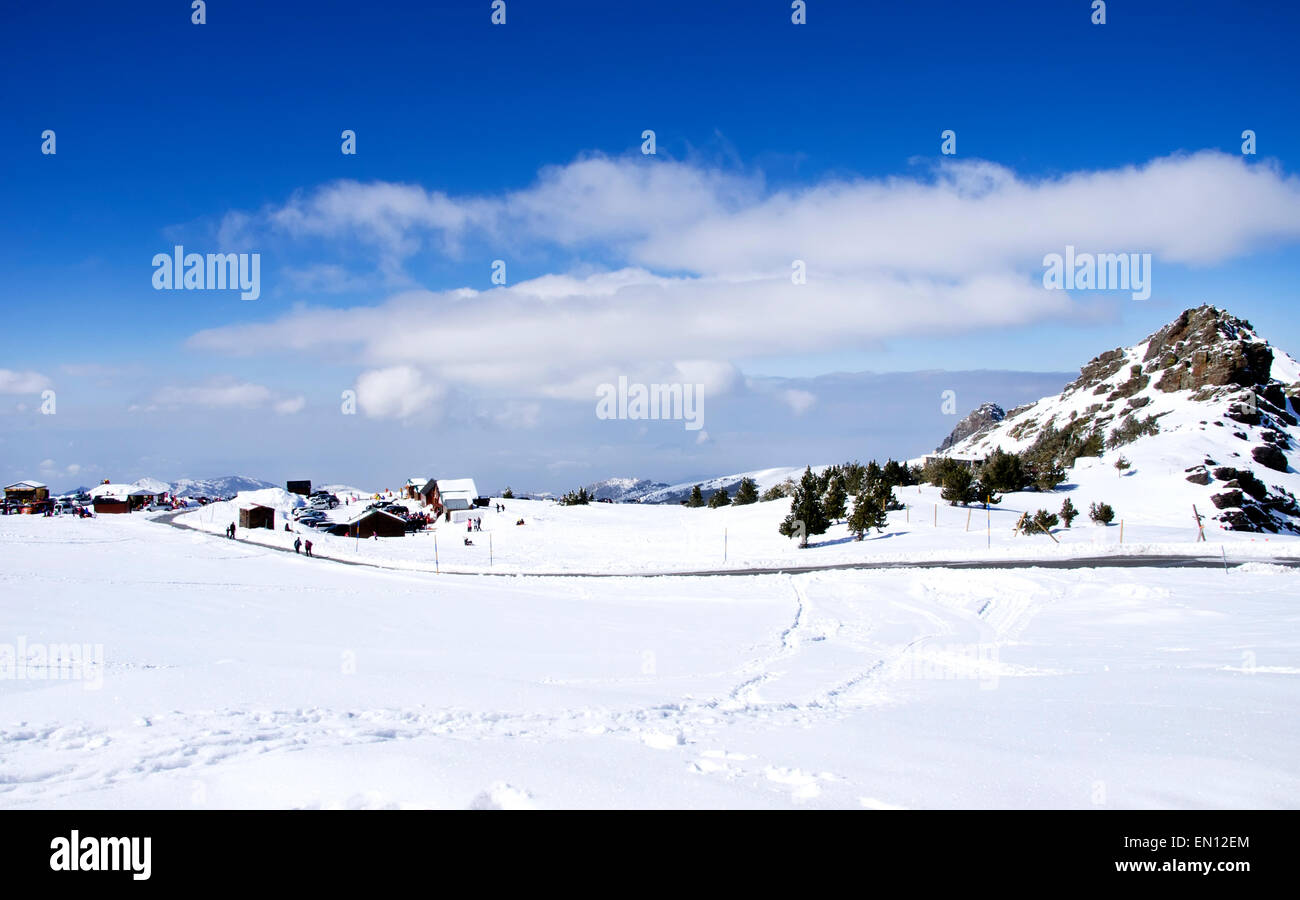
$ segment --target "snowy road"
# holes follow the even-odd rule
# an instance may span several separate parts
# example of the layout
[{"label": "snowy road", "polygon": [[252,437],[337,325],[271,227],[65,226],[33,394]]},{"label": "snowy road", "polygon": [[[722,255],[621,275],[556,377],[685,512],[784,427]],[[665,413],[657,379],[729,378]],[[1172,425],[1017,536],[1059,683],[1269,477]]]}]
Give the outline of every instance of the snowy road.
[{"label": "snowy road", "polygon": [[525,806],[560,807],[1296,806],[1300,799],[1300,767],[1294,755],[1300,662],[1294,571],[1255,562],[1212,579],[1205,572],[1154,569],[833,571],[745,578],[489,579],[336,566],[132,518],[58,522],[22,517],[0,522],[1,642],[103,644],[102,684],[32,678],[0,680],[0,806],[169,807]]}]

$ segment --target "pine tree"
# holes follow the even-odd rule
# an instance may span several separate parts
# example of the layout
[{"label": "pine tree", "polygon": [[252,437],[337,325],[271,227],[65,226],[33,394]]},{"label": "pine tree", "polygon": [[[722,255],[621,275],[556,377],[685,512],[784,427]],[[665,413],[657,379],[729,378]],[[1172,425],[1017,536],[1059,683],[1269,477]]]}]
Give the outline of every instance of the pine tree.
[{"label": "pine tree", "polygon": [[1067,496],[1063,502],[1059,512],[1059,516],[1064,523],[1066,528],[1071,528],[1072,521],[1080,514]]},{"label": "pine tree", "polygon": [[973,498],[973,487],[974,477],[971,470],[961,465],[950,467],[944,475],[942,481],[941,497],[952,505],[967,505]]},{"label": "pine tree", "polygon": [[503,499],[513,499],[514,497],[512,490],[508,485],[501,495]]},{"label": "pine tree", "polygon": [[892,490],[886,485],[875,492],[870,492],[864,488],[855,498],[853,510],[848,519],[849,530],[860,542],[869,530],[873,527],[880,531],[887,525],[887,514],[884,507],[887,502],[885,491],[892,497]]},{"label": "pine tree", "polygon": [[732,501],[733,505],[746,505],[753,504],[759,499],[756,484],[751,478],[744,477],[737,488],[737,492]]},{"label": "pine tree", "polygon": [[862,487],[869,491],[874,489],[877,484],[885,477],[885,472],[873,458],[867,465],[864,472]]},{"label": "pine tree", "polygon": [[1045,463],[1035,469],[1033,480],[1035,487],[1040,491],[1052,491],[1065,480],[1066,474],[1063,468],[1053,463]]},{"label": "pine tree", "polygon": [[708,508],[715,509],[728,505],[732,502],[727,490],[723,488],[714,493],[710,498],[708,502]]},{"label": "pine tree", "polygon": [[1013,453],[1008,453],[999,448],[987,457],[979,472],[979,480],[984,487],[993,491],[1012,492],[1022,491],[1029,481],[1019,456]]},{"label": "pine tree", "polygon": [[688,500],[686,506],[692,508],[696,508],[704,506],[705,502],[702,496],[701,485],[696,483],[692,489]]},{"label": "pine tree", "polygon": [[1118,475],[1122,476],[1125,470],[1130,469],[1131,463],[1122,455],[1117,458],[1113,464],[1117,471]]},{"label": "pine tree", "polygon": [[832,476],[825,497],[825,513],[829,520],[836,521],[845,517],[848,497],[843,478],[837,473]]},{"label": "pine tree", "polygon": [[781,523],[778,530],[784,536],[792,538],[797,536],[800,540],[800,547],[807,547],[809,535],[824,534],[830,525],[821,502],[817,476],[807,467],[796,488],[791,504],[791,512]]},{"label": "pine tree", "polygon": [[1114,519],[1114,512],[1110,504],[1094,502],[1090,508],[1090,517],[1094,523],[1101,525],[1107,525]]}]

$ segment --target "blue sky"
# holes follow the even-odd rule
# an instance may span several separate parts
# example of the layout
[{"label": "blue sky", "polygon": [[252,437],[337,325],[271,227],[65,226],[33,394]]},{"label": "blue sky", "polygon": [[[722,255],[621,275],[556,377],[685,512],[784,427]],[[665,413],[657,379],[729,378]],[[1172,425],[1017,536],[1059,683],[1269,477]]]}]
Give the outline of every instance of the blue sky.
[{"label": "blue sky", "polygon": [[[207,25],[191,25],[188,3],[73,4],[0,12],[0,190],[6,321],[15,334],[0,362],[4,476],[62,483],[243,473],[277,480],[297,474],[378,485],[410,469],[544,489],[624,473],[672,481],[746,468],[925,451],[948,430],[935,398],[907,429],[863,429],[880,411],[817,398],[817,377],[839,372],[1069,372],[1103,349],[1136,341],[1189,306],[1210,301],[1248,318],[1279,347],[1300,352],[1293,298],[1298,270],[1296,8],[1270,3],[1110,2],[1105,25],[1091,25],[1089,2],[855,4],[808,0],[808,25],[791,25],[789,2],[608,3],[508,1],[505,26],[490,25],[490,3],[208,3]],[[710,399],[706,441],[671,423],[597,422],[591,389],[617,372],[644,380],[703,379]],[[1096,250],[1154,253],[1152,297],[1139,302],[1117,292],[1034,293],[1042,256],[1066,241]],[[260,252],[263,296],[151,290],[151,258],[178,243],[198,252]],[[1014,406],[1044,382],[953,374],[962,411],[987,399]],[[793,259],[807,259],[810,277],[802,295],[772,293]],[[340,392],[361,387],[361,413],[340,415]],[[42,388],[57,390],[57,415],[37,413]],[[507,288],[489,282],[491,260],[507,261]],[[356,130],[358,154],[340,154],[341,130]],[[957,132],[956,156],[938,153],[943,129]],[[1243,158],[1240,133],[1255,130],[1259,154]],[[57,132],[57,155],[40,154],[43,130]],[[645,128],[656,131],[658,154],[640,154]]]}]

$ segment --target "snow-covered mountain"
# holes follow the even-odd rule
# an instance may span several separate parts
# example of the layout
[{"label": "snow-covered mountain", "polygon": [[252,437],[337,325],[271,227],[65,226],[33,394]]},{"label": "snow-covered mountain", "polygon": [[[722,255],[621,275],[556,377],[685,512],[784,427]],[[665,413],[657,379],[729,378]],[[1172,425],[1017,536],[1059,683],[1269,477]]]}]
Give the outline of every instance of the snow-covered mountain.
[{"label": "snow-covered mountain", "polygon": [[[1190,513],[1192,505],[1234,531],[1300,532],[1300,509],[1295,496],[1300,489],[1300,476],[1289,457],[1300,434],[1297,401],[1300,392],[1300,363],[1259,336],[1249,323],[1211,305],[1185,311],[1174,321],[1136,345],[1108,351],[1091,360],[1062,392],[1010,411],[952,444],[946,452],[955,457],[981,459],[996,449],[1024,452],[1053,428],[1079,441],[1095,433],[1104,440],[1103,456],[1108,466],[1122,454],[1133,467],[1122,488],[1130,503],[1171,504]],[[1078,459],[1075,469],[1094,469],[1098,460],[1091,456]]]},{"label": "snow-covered mountain", "polygon": [[640,500],[644,495],[669,486],[665,483],[627,477],[613,477],[586,486],[587,490],[598,500],[608,499],[617,502]]},{"label": "snow-covered mountain", "polygon": [[977,432],[991,427],[1004,419],[1006,414],[1004,410],[996,403],[986,402],[964,417],[938,447],[936,451],[941,453],[973,434]]},{"label": "snow-covered mountain", "polygon": [[230,475],[211,479],[180,479],[170,486],[172,493],[180,497],[232,497],[238,493],[276,487],[277,485],[257,479],[236,475]]},{"label": "snow-covered mountain", "polygon": [[[797,481],[804,471],[805,466],[769,468],[664,486],[645,494],[639,498],[641,503],[661,504],[666,503],[679,503],[688,498],[695,484],[700,484],[703,496],[707,499],[712,493],[724,488],[733,496],[742,479],[747,477],[755,480],[759,494],[767,489],[790,478]],[[814,471],[820,471],[823,466],[813,466]]]}]

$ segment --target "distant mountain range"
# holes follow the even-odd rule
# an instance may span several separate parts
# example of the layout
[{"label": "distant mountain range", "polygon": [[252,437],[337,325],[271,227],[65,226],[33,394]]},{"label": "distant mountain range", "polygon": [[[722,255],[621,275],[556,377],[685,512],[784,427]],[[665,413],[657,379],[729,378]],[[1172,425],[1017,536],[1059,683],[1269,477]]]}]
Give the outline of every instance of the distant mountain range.
[{"label": "distant mountain range", "polygon": [[[167,492],[179,497],[232,497],[242,491],[250,491],[281,486],[245,476],[230,475],[209,479],[181,479],[171,483],[148,477],[144,477],[131,482],[134,487],[159,493]],[[81,486],[67,493],[82,493],[90,490],[90,486]]]}]

